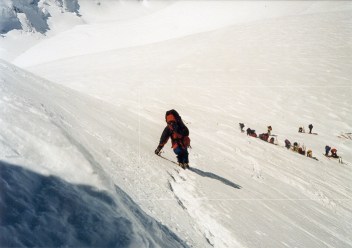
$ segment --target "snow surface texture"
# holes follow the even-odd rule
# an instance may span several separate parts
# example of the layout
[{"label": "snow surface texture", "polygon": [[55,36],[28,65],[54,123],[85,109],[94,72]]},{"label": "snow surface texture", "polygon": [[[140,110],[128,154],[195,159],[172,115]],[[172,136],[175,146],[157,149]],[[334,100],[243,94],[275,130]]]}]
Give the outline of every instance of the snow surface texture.
[{"label": "snow surface texture", "polygon": [[[67,223],[66,213],[59,211],[59,205],[48,200],[48,215],[57,221],[49,226],[70,226],[71,244],[94,245],[88,237],[94,236],[94,216],[103,214],[97,223],[113,233],[111,218],[122,217],[142,234],[129,237],[132,245],[170,247],[351,247],[352,216],[351,189],[352,164],[351,63],[352,16],[350,2],[305,2],[212,2],[177,1],[154,11],[127,14],[118,21],[106,17],[105,22],[95,23],[99,16],[90,15],[91,24],[82,25],[44,40],[14,59],[15,63],[50,81],[44,80],[5,62],[0,65],[1,101],[1,143],[2,173],[13,179],[15,185],[28,177],[51,182],[43,185],[63,185],[63,191],[49,191],[60,200],[62,194],[79,196],[86,205],[94,201],[83,224],[92,228],[83,229],[81,235],[75,235],[75,227],[84,225]],[[164,112],[173,108],[177,109],[190,129],[193,148],[190,152],[191,169],[184,171],[172,163],[153,154],[164,126]],[[29,226],[44,230],[49,221],[30,214],[16,225],[11,225],[15,217],[10,214],[10,226],[0,225],[5,232],[12,231],[13,243],[17,237],[24,245],[22,233],[30,232]],[[261,133],[271,124],[276,138],[277,146],[247,136],[238,130],[239,121]],[[283,147],[285,138],[305,145],[319,161],[297,154]],[[344,163],[323,156],[325,144],[336,147]],[[7,185],[5,195],[11,199],[24,197],[22,186],[14,186],[19,193]],[[297,133],[299,126],[307,127],[311,122],[317,135]],[[37,199],[33,196],[25,199],[29,204],[28,212],[35,213]],[[162,155],[175,162],[175,156],[167,144]],[[37,244],[44,244],[51,233],[44,233]],[[142,218],[133,211],[139,207],[146,213]],[[150,233],[146,223],[154,223]],[[77,215],[72,215],[75,221],[81,218]],[[73,202],[78,209],[81,202]],[[28,188],[38,187],[28,183]],[[124,199],[131,199],[126,205]]]},{"label": "snow surface texture", "polygon": [[[166,227],[148,216],[124,191],[101,173],[102,167],[82,142],[75,139],[74,135],[69,134],[75,129],[75,118],[69,110],[72,100],[65,104],[65,100],[80,97],[80,95],[50,84],[4,62],[0,63],[1,80],[0,90],[1,106],[1,120],[0,125],[2,130],[0,144],[1,158],[0,165],[1,189],[0,194],[1,224],[0,241],[1,247],[27,247],[31,246],[48,247],[68,246],[75,247],[89,246],[97,247],[187,247],[185,243]],[[82,95],[75,107],[81,105],[81,110],[90,104],[85,99]],[[90,102],[94,108],[98,108],[99,104]],[[60,175],[64,180],[50,174]],[[11,164],[3,160],[11,161],[16,164]]]},{"label": "snow surface texture", "polygon": [[0,242],[3,247],[60,247],[64,246],[81,247],[146,247],[165,243],[168,247],[185,247],[185,244],[164,226],[156,222],[149,217],[120,189],[116,185],[116,192],[122,198],[117,202],[106,193],[85,185],[73,185],[53,176],[44,176],[24,169],[15,165],[0,161],[1,183],[1,209],[5,214],[1,220],[1,227]]}]

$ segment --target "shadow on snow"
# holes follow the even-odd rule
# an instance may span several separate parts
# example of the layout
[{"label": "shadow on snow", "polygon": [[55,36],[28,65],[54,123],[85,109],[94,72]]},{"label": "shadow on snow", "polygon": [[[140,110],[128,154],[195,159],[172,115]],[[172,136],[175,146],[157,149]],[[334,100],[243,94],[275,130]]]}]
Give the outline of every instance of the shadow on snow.
[{"label": "shadow on snow", "polygon": [[[192,167],[191,167],[187,169],[203,177],[209,177],[209,178],[217,180],[229,186],[237,189],[241,189],[242,188],[241,186],[234,183],[225,178],[222,177],[210,172],[206,172],[196,168]],[[175,164],[177,165],[179,164],[161,155],[158,155],[159,157]]]},{"label": "shadow on snow", "polygon": [[187,247],[187,245],[170,230],[165,226],[156,221],[149,216],[121,189],[115,185],[117,194],[114,199],[108,192],[98,190],[90,186],[84,185],[74,185],[54,176],[44,176],[15,165],[0,160],[0,243],[2,247],[56,247],[60,246],[83,247],[147,247]]},{"label": "shadow on snow", "polygon": [[210,172],[206,172],[196,168],[190,167],[189,170],[203,177],[209,177],[209,178],[217,180],[229,186],[237,189],[241,189],[241,186],[232,182],[227,179]]}]

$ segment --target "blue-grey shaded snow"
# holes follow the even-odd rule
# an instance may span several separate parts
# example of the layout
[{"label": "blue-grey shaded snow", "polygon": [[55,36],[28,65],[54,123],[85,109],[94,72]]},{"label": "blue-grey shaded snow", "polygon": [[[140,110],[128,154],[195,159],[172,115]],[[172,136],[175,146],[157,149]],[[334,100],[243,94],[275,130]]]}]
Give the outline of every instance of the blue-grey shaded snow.
[{"label": "blue-grey shaded snow", "polygon": [[120,201],[116,201],[112,195],[107,192],[101,191],[87,185],[77,185],[69,183],[55,176],[44,176],[16,165],[0,161],[0,243],[2,247],[62,247],[66,246],[73,247],[187,247],[172,231],[145,214],[122,189],[116,186],[116,193]]}]

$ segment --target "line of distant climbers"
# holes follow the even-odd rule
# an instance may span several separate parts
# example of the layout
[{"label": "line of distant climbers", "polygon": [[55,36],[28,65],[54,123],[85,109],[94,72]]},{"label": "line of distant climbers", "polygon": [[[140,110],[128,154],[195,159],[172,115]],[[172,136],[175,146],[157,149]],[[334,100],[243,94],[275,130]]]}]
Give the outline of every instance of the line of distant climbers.
[{"label": "line of distant climbers", "polygon": [[[263,133],[258,136],[255,131],[255,130],[248,128],[246,130],[247,135],[253,137],[257,138],[257,137],[262,140],[278,146],[278,142],[275,143],[275,139],[276,135],[271,135],[272,130],[272,126],[268,126],[267,129],[267,133]],[[285,147],[288,149],[292,148],[291,150],[300,154],[316,160],[319,160],[315,157],[313,157],[313,153],[310,149],[306,152],[306,147],[303,145],[301,146],[296,142],[293,143],[293,146],[291,146],[291,142],[287,139],[285,139]],[[342,162],[342,158],[337,155],[337,149],[335,148],[331,148],[328,144],[325,148],[325,156],[327,157],[340,158],[339,162]],[[313,125],[309,123],[308,129],[309,127],[309,134],[313,134],[317,135],[317,133],[312,133]],[[239,123],[240,128],[241,132],[245,132],[244,129],[245,126],[244,123]],[[298,132],[303,133],[305,133],[304,127],[299,127]],[[331,155],[329,155],[329,152],[331,152]],[[275,137],[270,137],[270,136],[274,136]]]}]

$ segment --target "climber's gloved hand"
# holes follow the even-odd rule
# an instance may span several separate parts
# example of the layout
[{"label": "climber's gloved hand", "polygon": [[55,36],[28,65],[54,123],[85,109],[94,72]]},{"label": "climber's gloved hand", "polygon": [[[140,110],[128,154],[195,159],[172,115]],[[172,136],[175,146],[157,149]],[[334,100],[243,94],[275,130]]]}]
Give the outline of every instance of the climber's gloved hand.
[{"label": "climber's gloved hand", "polygon": [[155,154],[158,155],[162,154],[161,153],[162,146],[161,148],[159,145],[155,151]]}]

